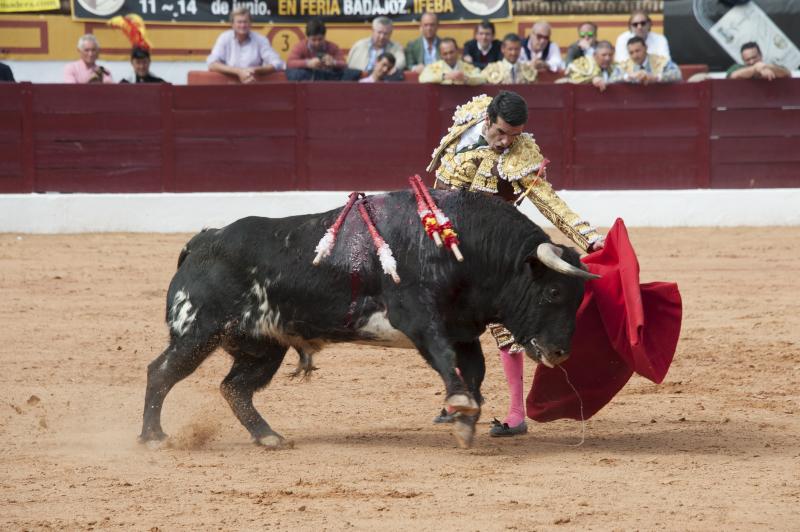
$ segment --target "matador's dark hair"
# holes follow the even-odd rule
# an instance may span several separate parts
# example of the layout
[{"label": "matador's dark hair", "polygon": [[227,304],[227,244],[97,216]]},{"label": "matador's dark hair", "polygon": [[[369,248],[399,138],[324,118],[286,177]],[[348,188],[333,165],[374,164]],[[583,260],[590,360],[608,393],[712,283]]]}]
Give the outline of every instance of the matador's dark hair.
[{"label": "matador's dark hair", "polygon": [[510,125],[515,126],[523,125],[527,122],[528,116],[528,109],[527,102],[517,93],[510,91],[500,91],[494,98],[487,109],[487,113],[491,123],[496,123],[498,116]]}]

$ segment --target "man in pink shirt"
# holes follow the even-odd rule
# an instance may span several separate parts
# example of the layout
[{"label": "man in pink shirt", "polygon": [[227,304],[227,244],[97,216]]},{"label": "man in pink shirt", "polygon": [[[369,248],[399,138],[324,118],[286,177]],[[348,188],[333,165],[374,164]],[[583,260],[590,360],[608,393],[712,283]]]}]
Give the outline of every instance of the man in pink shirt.
[{"label": "man in pink shirt", "polygon": [[83,84],[90,83],[113,83],[112,77],[109,71],[103,67],[96,64],[99,54],[100,47],[96,37],[92,34],[86,34],[79,39],[77,48],[80,54],[81,59],[77,61],[65,65],[64,72],[64,79],[65,83]]}]

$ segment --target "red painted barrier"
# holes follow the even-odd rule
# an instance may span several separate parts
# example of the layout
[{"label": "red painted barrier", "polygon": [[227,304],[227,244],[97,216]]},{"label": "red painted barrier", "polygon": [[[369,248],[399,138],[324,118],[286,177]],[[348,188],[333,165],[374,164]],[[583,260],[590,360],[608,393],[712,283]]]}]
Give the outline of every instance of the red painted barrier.
[{"label": "red painted barrier", "polygon": [[[499,87],[445,87],[415,84],[285,83],[221,86],[122,85],[106,86],[34,85],[23,83],[0,85],[0,192],[102,192],[336,190],[370,190],[404,188],[407,176],[422,172],[436,143],[449,126],[454,108],[479,92],[496,93]],[[616,189],[800,187],[800,80],[752,81],[719,80],[700,83],[642,87],[617,84],[601,94],[592,87],[554,84],[514,87],[530,102],[529,128],[550,160],[549,178],[557,189]]]}]

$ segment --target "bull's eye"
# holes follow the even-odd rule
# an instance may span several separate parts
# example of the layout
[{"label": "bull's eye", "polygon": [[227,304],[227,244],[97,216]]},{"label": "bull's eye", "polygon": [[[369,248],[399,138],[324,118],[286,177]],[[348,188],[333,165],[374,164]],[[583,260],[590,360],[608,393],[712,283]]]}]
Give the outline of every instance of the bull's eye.
[{"label": "bull's eye", "polygon": [[561,293],[560,289],[556,286],[549,286],[546,291],[546,298],[551,302],[556,302],[560,301],[561,297]]}]

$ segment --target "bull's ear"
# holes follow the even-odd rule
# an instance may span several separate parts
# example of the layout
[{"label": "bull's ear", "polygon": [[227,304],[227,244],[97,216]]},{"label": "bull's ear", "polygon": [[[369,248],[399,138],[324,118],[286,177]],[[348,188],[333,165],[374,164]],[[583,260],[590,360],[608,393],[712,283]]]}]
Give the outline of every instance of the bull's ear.
[{"label": "bull's ear", "polygon": [[546,265],[541,262],[536,255],[529,255],[525,261],[531,272],[535,281],[541,278],[546,274],[549,269]]}]

